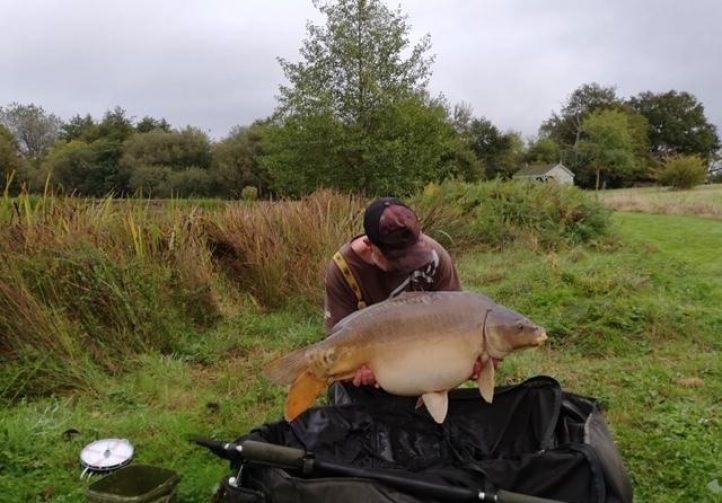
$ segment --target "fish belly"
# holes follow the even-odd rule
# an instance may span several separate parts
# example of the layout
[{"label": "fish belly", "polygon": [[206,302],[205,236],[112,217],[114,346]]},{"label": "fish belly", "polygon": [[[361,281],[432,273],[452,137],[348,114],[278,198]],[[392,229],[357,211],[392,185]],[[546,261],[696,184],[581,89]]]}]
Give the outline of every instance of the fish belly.
[{"label": "fish belly", "polygon": [[480,354],[480,350],[475,351],[473,347],[465,344],[450,344],[441,342],[437,344],[421,345],[411,345],[407,347],[399,348],[374,357],[368,364],[381,388],[390,393],[405,396],[416,396],[425,393],[453,389],[470,378],[475,361]]}]

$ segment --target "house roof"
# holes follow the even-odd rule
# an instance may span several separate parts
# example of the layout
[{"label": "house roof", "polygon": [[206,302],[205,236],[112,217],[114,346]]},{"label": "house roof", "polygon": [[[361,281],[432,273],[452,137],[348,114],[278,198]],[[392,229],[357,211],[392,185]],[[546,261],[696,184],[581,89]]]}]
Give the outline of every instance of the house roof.
[{"label": "house roof", "polygon": [[574,174],[561,163],[558,163],[554,165],[535,165],[527,166],[521,169],[514,174],[514,176],[538,176],[545,175],[555,167],[558,167],[574,178]]}]

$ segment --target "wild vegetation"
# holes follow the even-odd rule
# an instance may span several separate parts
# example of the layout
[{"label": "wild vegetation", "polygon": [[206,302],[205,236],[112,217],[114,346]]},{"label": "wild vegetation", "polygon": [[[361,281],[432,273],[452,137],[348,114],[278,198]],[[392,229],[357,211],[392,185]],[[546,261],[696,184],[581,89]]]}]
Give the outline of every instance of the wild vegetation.
[{"label": "wild vegetation", "polygon": [[[6,401],[0,416],[0,491],[13,501],[44,499],[82,502],[87,482],[79,480],[78,452],[85,444],[99,437],[125,436],[136,446],[136,461],[172,468],[181,475],[180,500],[205,502],[227,468],[226,464],[186,441],[192,434],[231,440],[256,425],[280,417],[284,391],[262,378],[263,365],[279,354],[323,336],[318,286],[302,288],[286,278],[262,274],[275,256],[280,268],[298,267],[301,253],[320,266],[322,249],[294,242],[303,232],[334,236],[356,226],[354,209],[362,200],[324,192],[300,202],[285,203],[253,213],[253,207],[209,205],[203,212],[186,202],[163,208],[142,203],[29,200],[33,213],[12,213],[12,228],[26,228],[29,255],[7,253],[4,274],[15,271],[25,301],[23,314],[36,329],[19,333],[46,350],[26,353],[36,379],[12,376],[13,360],[29,348],[6,330],[20,302],[3,300],[3,381]],[[722,384],[720,266],[715,254],[722,242],[722,229],[713,221],[685,215],[613,214],[604,232],[583,243],[569,238],[552,243],[523,231],[515,241],[471,242],[459,217],[438,214],[431,204],[422,213],[435,232],[452,239],[464,287],[484,293],[530,316],[548,329],[551,343],[541,350],[512,356],[499,367],[499,383],[514,382],[539,373],[556,377],[567,390],[598,397],[634,482],[638,501],[713,501],[714,482],[722,471],[718,433],[722,419],[718,399]],[[529,196],[532,202],[550,198],[548,185],[502,189],[493,185],[486,188],[469,187],[471,207],[485,205],[481,195]],[[170,250],[171,231],[194,250],[186,262],[193,274],[181,268],[175,282],[167,280],[177,261]],[[419,202],[441,198],[463,210],[460,187],[441,187],[419,196]],[[242,280],[249,274],[286,302],[276,307]],[[254,273],[254,246],[265,243],[273,250]],[[52,290],[37,271],[59,270],[58,287]],[[61,237],[68,229],[84,237],[77,252]],[[138,334],[109,307],[117,303],[138,326]],[[564,189],[556,197],[579,205],[577,189]],[[230,255],[218,256],[221,240],[226,239]],[[15,211],[24,201],[8,199],[5,207]],[[325,207],[339,217],[330,221],[321,216]],[[278,231],[278,219],[283,212],[288,227]],[[209,272],[211,281],[188,282]],[[41,244],[64,251],[53,256]],[[225,261],[235,260],[232,250],[238,251],[238,268]],[[518,219],[537,229],[537,219]],[[85,344],[61,345],[76,337]],[[56,382],[76,389],[58,390]],[[132,217],[136,231],[124,223]],[[161,302],[142,295],[160,295]],[[244,239],[230,239],[240,232]]]},{"label": "wild vegetation", "polygon": [[523,182],[512,183],[497,180],[476,184],[445,182],[439,186],[434,184],[428,185],[423,192],[410,201],[423,215],[423,224],[427,232],[450,249],[467,250],[474,247],[501,249],[520,242],[534,250],[549,250],[592,242],[605,236],[609,225],[608,214],[595,199],[579,190],[554,184],[542,184]]},{"label": "wild vegetation", "polygon": [[[199,330],[214,324],[223,314],[223,307],[244,296],[263,308],[276,308],[299,302],[320,306],[325,262],[345,239],[361,232],[360,216],[366,199],[321,190],[303,200],[228,204],[201,208],[178,202],[159,204],[108,199],[98,201],[23,195],[17,198],[3,197],[0,213],[0,252],[5,259],[0,265],[0,396],[9,400],[76,387],[91,389],[98,373],[120,373],[132,356],[152,350],[171,354],[179,343],[177,334],[188,328]],[[493,182],[479,185],[452,184],[431,187],[417,200],[430,232],[459,251],[473,246],[499,249],[519,240],[532,248],[549,249],[586,242],[603,236],[608,225],[604,210],[578,189],[553,185]]]},{"label": "wild vegetation", "polygon": [[[552,338],[547,348],[508,359],[499,369],[500,382],[514,382],[542,372],[558,379],[566,389],[599,398],[634,481],[638,501],[713,501],[722,482],[721,422],[722,346],[721,227],[715,217],[722,215],[719,186],[673,191],[656,187],[585,193],[575,187],[506,182],[522,164],[565,162],[582,187],[610,188],[661,181],[679,187],[697,183],[703,171],[719,170],[719,138],[694,95],[678,90],[620,98],[614,88],[586,83],[575,90],[528,144],[515,131],[503,131],[462,103],[454,106],[430,95],[427,85],[432,62],[428,37],[412,44],[406,17],[377,0],[339,0],[319,3],[327,25],[309,26],[299,62],[281,62],[287,77],[276,112],[215,142],[197,128],[175,129],[163,119],[130,117],[118,106],[99,118],[77,115],[66,122],[39,106],[13,103],[0,108],[0,179],[7,180],[0,211],[0,499],[82,501],[87,482],[78,480],[78,451],[98,437],[123,436],[135,443],[138,461],[170,467],[181,473],[180,500],[205,502],[227,466],[185,441],[190,434],[229,440],[280,415],[283,391],[261,377],[264,363],[283,352],[322,337],[321,300],[324,265],[339,244],[361,231],[360,212],[373,195],[405,195],[419,212],[426,231],[453,250],[465,288],[485,293],[544,324]],[[202,200],[173,199],[179,196],[215,197]]]}]

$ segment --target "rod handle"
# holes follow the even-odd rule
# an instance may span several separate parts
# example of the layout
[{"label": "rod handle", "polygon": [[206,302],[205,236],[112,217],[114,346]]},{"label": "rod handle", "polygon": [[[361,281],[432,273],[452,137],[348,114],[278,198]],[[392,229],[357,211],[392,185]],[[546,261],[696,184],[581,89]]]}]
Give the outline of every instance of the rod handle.
[{"label": "rod handle", "polygon": [[251,440],[247,440],[240,443],[242,457],[249,461],[264,464],[294,469],[303,469],[307,456],[305,450]]}]

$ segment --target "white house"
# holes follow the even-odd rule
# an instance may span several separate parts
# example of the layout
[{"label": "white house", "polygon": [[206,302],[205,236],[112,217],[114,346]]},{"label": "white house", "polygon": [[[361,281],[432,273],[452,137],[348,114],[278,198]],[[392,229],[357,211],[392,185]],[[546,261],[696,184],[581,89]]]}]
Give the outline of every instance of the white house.
[{"label": "white house", "polygon": [[574,180],[574,174],[561,163],[553,165],[533,165],[525,167],[520,170],[513,175],[513,179],[525,179],[534,181],[545,182],[552,180],[560,184],[573,184]]}]

